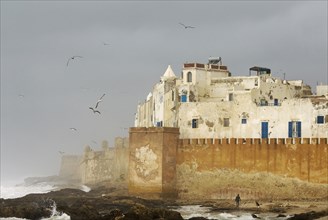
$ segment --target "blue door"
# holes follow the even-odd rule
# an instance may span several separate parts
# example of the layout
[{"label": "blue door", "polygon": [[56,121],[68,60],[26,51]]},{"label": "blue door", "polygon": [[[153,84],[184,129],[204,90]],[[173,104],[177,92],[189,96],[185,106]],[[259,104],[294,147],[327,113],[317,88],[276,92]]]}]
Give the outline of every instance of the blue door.
[{"label": "blue door", "polygon": [[268,122],[262,122],[261,125],[261,138],[268,138]]}]

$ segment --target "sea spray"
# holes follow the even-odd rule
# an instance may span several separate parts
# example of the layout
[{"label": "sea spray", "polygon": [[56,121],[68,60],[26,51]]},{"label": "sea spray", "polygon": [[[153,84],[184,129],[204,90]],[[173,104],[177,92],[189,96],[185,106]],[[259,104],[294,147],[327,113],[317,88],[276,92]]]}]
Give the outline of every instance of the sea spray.
[{"label": "sea spray", "polygon": [[57,205],[55,201],[51,199],[47,199],[48,204],[49,202],[49,207],[51,210],[51,216],[48,218],[43,218],[40,220],[69,220],[71,219],[70,216],[65,213],[61,212],[57,210]]},{"label": "sea spray", "polygon": [[34,193],[44,193],[49,192],[55,189],[55,187],[51,185],[43,184],[37,184],[39,185],[29,186],[21,185],[9,186],[5,186],[1,185],[0,196],[0,198],[7,199],[17,198],[22,197],[29,194]]}]

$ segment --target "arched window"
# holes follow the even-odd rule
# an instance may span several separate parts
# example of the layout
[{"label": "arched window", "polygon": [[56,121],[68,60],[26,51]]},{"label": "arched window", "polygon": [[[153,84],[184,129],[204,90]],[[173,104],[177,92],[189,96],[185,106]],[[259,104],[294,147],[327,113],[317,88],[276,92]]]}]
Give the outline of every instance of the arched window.
[{"label": "arched window", "polygon": [[187,74],[187,82],[192,82],[192,74],[193,73],[189,72]]}]

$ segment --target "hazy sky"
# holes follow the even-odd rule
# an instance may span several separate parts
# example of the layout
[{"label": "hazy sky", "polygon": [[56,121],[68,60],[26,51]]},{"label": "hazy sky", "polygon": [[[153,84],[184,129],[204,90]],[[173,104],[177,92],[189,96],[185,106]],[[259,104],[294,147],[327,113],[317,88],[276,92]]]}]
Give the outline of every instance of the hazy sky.
[{"label": "hazy sky", "polygon": [[[67,154],[82,154],[85,146],[89,145],[96,150],[100,150],[101,140],[107,140],[112,147],[116,136],[128,136],[128,130],[124,129],[133,125],[137,104],[145,99],[154,84],[157,83],[170,63],[176,75],[180,76],[182,66],[184,62],[194,62],[206,63],[210,56],[220,56],[233,75],[248,75],[249,68],[256,65],[271,68],[274,76],[282,78],[286,72],[286,79],[301,79],[313,87],[318,83],[327,83],[327,1],[182,1],[178,2],[168,1],[41,1],[1,1],[1,179],[2,183],[30,176],[42,176],[58,174],[61,156],[57,151],[63,151]],[[93,114],[89,107],[94,105],[102,93],[107,93],[98,107],[102,115]],[[70,61],[69,66],[65,65],[69,58],[74,55],[83,56]],[[192,29],[184,29],[179,22],[196,27]],[[69,130],[76,127],[77,131]]]}]

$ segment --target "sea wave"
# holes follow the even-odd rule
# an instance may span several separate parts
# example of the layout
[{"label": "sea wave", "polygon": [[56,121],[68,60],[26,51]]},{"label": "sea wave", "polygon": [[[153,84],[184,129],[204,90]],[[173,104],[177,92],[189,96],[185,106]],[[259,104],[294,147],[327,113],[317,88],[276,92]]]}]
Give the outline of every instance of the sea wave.
[{"label": "sea wave", "polygon": [[40,193],[44,193],[49,192],[55,189],[56,188],[52,185],[44,184],[40,184],[29,186],[27,186],[23,184],[19,185],[13,186],[5,186],[1,185],[0,196],[0,198],[7,199],[17,198],[22,197],[28,194],[35,193],[39,194]]}]

